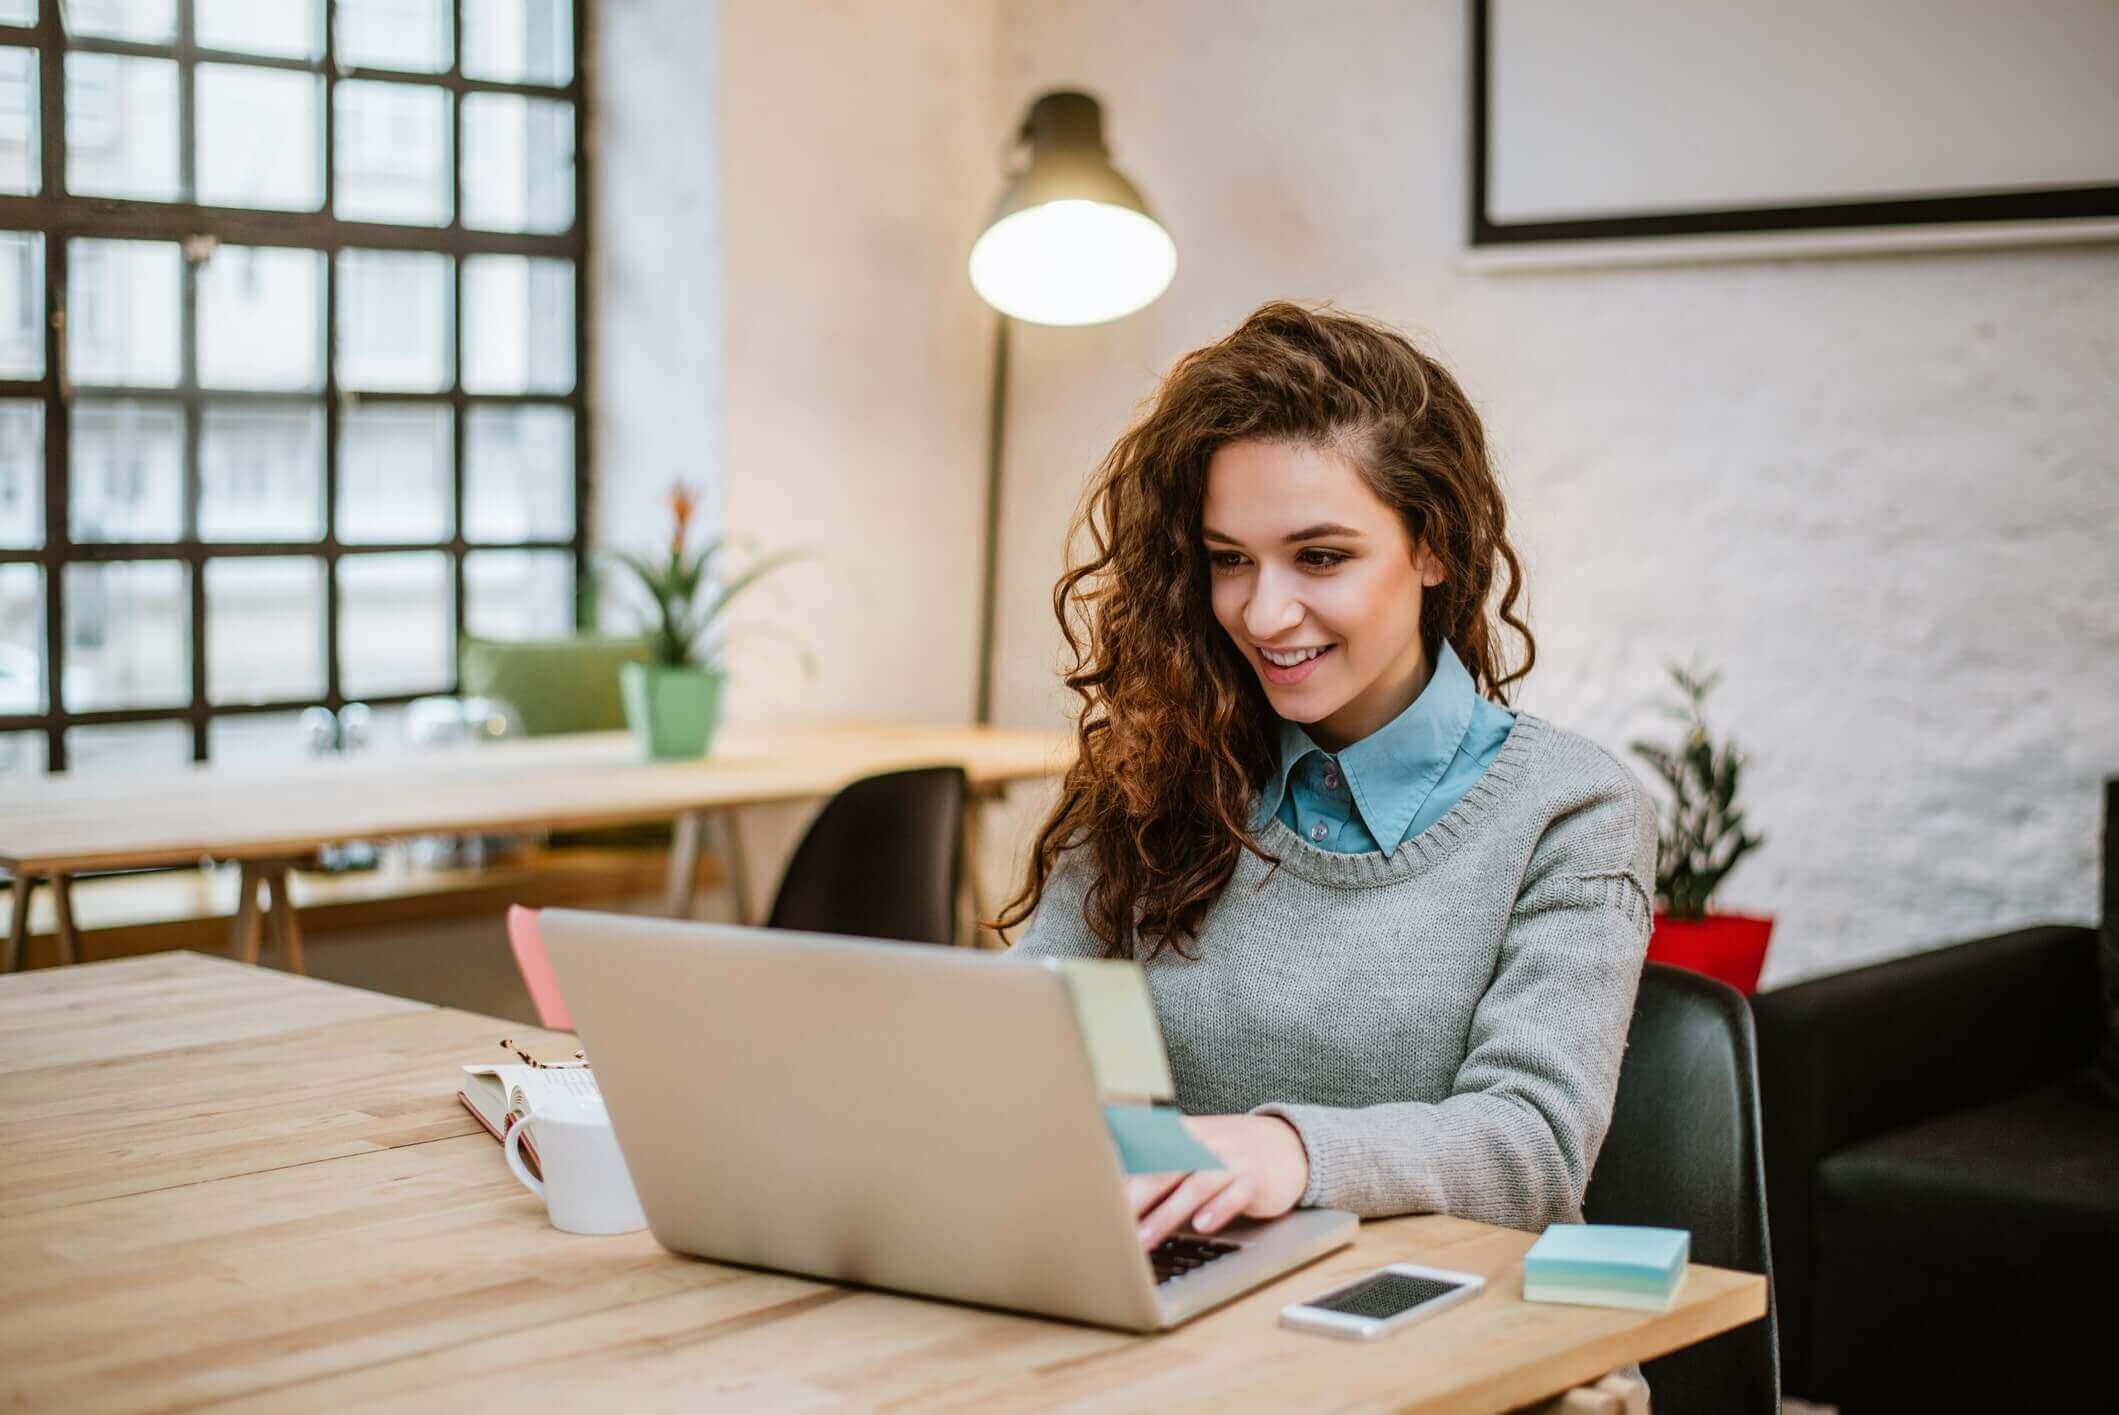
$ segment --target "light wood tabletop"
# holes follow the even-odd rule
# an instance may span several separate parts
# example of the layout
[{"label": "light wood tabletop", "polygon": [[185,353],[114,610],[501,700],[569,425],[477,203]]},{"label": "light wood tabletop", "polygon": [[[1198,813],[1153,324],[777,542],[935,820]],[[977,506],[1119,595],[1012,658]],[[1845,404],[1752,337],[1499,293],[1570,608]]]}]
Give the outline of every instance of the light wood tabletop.
[{"label": "light wood tabletop", "polygon": [[[844,1408],[1187,1407],[1498,1411],[1529,1404],[1763,1315],[1764,1278],[1695,1264],[1668,1314],[1524,1303],[1520,1261],[1533,1235],[1435,1215],[1364,1224],[1357,1243],[1166,1335],[1146,1337],[677,1257],[643,1233],[591,1239],[557,1232],[453,1094],[460,1063],[499,1059],[502,1036],[564,1055],[571,1038],[193,954],[166,954],[0,978],[0,1402],[19,1408],[146,1410],[214,1403],[240,1409],[395,1406],[418,1408]],[[1391,1260],[1481,1271],[1490,1285],[1477,1300],[1376,1344],[1340,1343],[1277,1328],[1276,1309]]]},{"label": "light wood tabletop", "polygon": [[[732,811],[742,806],[825,797],[864,775],[928,765],[959,765],[973,788],[966,849],[978,849],[977,806],[1017,781],[1060,775],[1072,757],[1072,734],[1057,731],[957,725],[843,723],[727,729],[702,761],[648,762],[623,732],[493,742],[443,750],[261,764],[237,761],[110,777],[46,777],[11,783],[0,799],[0,864],[15,880],[7,970],[20,965],[29,891],[39,879],[52,886],[63,959],[76,957],[69,882],[85,870],[195,864],[205,856],[245,862],[234,953],[255,961],[262,919],[272,919],[292,967],[300,969],[299,938],[285,890],[286,866],[331,843],[457,833],[506,833],[675,820],[679,827],[670,874],[670,913],[687,910],[707,813],[721,820],[729,853],[741,856]],[[739,915],[756,917],[747,897],[738,897]],[[740,859],[731,859],[730,880],[741,883]]]}]

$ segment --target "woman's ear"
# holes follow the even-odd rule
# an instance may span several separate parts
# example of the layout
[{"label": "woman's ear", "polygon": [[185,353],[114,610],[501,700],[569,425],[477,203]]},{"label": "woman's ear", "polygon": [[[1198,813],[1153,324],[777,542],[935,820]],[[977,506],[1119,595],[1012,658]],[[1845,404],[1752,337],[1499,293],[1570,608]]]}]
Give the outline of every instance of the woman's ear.
[{"label": "woman's ear", "polygon": [[1416,550],[1414,563],[1423,587],[1431,589],[1443,583],[1445,578],[1444,570],[1439,558],[1423,543]]}]

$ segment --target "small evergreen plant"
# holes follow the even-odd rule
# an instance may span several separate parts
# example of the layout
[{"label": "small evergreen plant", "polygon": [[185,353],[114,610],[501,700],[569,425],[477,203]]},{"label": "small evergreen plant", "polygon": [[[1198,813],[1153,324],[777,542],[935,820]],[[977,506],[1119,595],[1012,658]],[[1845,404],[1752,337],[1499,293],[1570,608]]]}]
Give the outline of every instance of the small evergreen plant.
[{"label": "small evergreen plant", "polygon": [[690,525],[698,507],[697,493],[680,483],[673,485],[667,497],[673,528],[668,550],[660,559],[625,550],[608,554],[604,563],[628,571],[653,603],[652,611],[639,614],[642,632],[650,646],[652,662],[669,667],[717,667],[716,658],[707,638],[732,600],[759,579],[800,554],[791,550],[759,559],[724,583],[716,585],[710,576],[724,543],[717,539],[693,549],[688,545]]},{"label": "small evergreen plant", "polygon": [[1682,697],[1681,702],[1665,704],[1661,711],[1683,725],[1683,737],[1674,747],[1637,739],[1630,749],[1652,767],[1671,792],[1670,812],[1660,824],[1657,878],[1658,902],[1669,917],[1683,919],[1704,918],[1713,893],[1744,856],[1763,843],[1763,837],[1747,832],[1736,798],[1744,757],[1731,742],[1715,743],[1704,720],[1704,700],[1720,680],[1720,674],[1690,671],[1673,664],[1669,669]]}]

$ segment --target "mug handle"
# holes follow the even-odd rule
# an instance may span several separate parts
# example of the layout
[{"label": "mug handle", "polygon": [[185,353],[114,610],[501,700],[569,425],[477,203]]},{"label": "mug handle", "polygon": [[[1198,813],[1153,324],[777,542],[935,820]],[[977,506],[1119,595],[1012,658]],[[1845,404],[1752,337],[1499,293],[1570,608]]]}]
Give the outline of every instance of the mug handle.
[{"label": "mug handle", "polygon": [[529,1122],[527,1116],[517,1120],[509,1127],[504,1145],[504,1156],[509,1167],[520,1181],[542,1200],[545,1196],[545,1185],[530,1174],[520,1154],[524,1133]]}]

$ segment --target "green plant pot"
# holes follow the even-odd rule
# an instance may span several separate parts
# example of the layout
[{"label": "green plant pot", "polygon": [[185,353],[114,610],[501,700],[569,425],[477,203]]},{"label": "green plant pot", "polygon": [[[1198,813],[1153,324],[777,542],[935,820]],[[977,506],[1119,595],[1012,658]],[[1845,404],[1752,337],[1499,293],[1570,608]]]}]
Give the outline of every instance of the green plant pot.
[{"label": "green plant pot", "polygon": [[632,662],[619,665],[620,687],[628,726],[644,757],[651,760],[697,759],[706,756],[719,723],[725,674],[722,670]]}]

